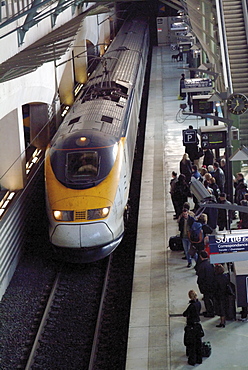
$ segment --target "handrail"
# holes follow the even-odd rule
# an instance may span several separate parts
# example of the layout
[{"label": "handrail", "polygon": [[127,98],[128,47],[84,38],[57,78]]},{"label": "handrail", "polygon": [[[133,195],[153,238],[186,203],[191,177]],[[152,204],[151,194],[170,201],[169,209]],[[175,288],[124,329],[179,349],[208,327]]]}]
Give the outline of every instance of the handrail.
[{"label": "handrail", "polygon": [[242,0],[242,5],[243,11],[244,21],[246,36],[246,41],[248,45],[248,13],[247,15],[248,7],[248,0]]},{"label": "handrail", "polygon": [[233,89],[231,75],[231,71],[230,66],[228,49],[226,36],[226,32],[224,18],[223,11],[222,0],[216,0],[217,24],[218,22],[220,41],[220,47],[222,59],[223,66],[222,70],[224,83],[227,90],[229,94],[233,93]]}]

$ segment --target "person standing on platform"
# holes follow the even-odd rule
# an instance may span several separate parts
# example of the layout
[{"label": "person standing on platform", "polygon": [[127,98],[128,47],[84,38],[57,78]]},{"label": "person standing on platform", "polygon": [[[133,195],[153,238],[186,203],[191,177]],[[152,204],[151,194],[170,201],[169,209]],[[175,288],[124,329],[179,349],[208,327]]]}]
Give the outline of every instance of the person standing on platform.
[{"label": "person standing on platform", "polygon": [[[176,205],[174,197],[175,187],[176,183],[178,180],[177,173],[174,171],[172,171],[172,179],[170,181],[170,192],[171,198],[175,212],[176,212]],[[172,217],[175,219],[176,219],[176,214]]]},{"label": "person standing on platform", "polygon": [[188,295],[190,300],[187,309],[183,312],[183,316],[186,317],[186,324],[184,336],[184,343],[186,347],[186,354],[188,357],[188,364],[193,366],[196,364],[202,364],[202,350],[201,352],[202,344],[202,338],[204,334],[200,321],[200,317],[201,305],[200,301],[197,298],[197,293],[193,290],[189,290]]},{"label": "person standing on platform", "polygon": [[216,325],[216,327],[221,328],[225,328],[226,313],[227,309],[228,299],[228,290],[227,286],[229,282],[226,274],[224,274],[224,269],[223,265],[219,264],[214,267],[215,271],[214,282],[214,305],[215,313],[220,316],[220,324]]},{"label": "person standing on platform", "polygon": [[204,164],[207,168],[208,166],[209,165],[213,165],[214,161],[214,155],[212,150],[210,149],[204,149],[203,152],[204,156],[203,161],[203,166]]},{"label": "person standing on platform", "polygon": [[180,82],[179,95],[183,101],[186,97],[186,92],[182,92],[182,89],[185,88],[185,74],[181,74]]},{"label": "person standing on platform", "polygon": [[206,310],[203,314],[204,317],[213,317],[215,316],[214,311],[213,294],[214,282],[214,266],[210,263],[207,252],[203,250],[199,253],[198,266],[196,272],[196,273],[198,277],[197,279],[197,283],[200,291],[203,295],[203,298]]},{"label": "person standing on platform", "polygon": [[192,104],[193,106],[192,97],[192,93],[188,92],[187,95],[187,103],[189,107],[189,110],[191,113],[192,109]]},{"label": "person standing on platform", "polygon": [[244,178],[243,174],[240,172],[236,174],[236,180],[234,183],[235,191],[234,198],[234,202],[239,205],[240,205],[241,200],[245,199],[244,198],[244,194],[247,193],[247,185]]},{"label": "person standing on platform", "polygon": [[[218,218],[217,223],[219,227],[219,231],[223,231],[226,227],[226,230],[230,230],[230,226],[232,221],[233,213],[231,210],[225,209],[218,209]],[[218,203],[223,204],[232,204],[226,199],[226,195],[225,193],[221,193],[219,197],[219,199]]]},{"label": "person standing on platform", "polygon": [[[239,219],[240,217],[239,227],[242,229],[248,229],[248,213],[243,212],[239,212]],[[248,194],[247,192],[244,196],[244,197],[243,201],[242,199],[240,205],[243,206],[248,207]]]},{"label": "person standing on platform", "polygon": [[[203,213],[198,217],[196,217],[198,222],[202,224],[202,228],[203,236],[202,240],[198,243],[193,244],[196,249],[198,256],[199,256],[202,251],[204,251],[205,245],[206,245],[208,240],[208,236],[206,235],[212,234],[213,230],[208,224],[208,219],[207,214]],[[198,266],[201,261],[198,257],[197,261],[195,268],[196,272],[198,267]]]},{"label": "person standing on platform", "polygon": [[[191,162],[193,166],[194,164],[198,166],[199,160],[203,153],[201,149],[199,148],[198,143],[199,145],[199,140],[196,134],[196,142],[194,143],[189,143],[185,144],[185,154],[186,152],[189,156]],[[193,126],[191,125],[189,125],[189,130],[193,130]]]},{"label": "person standing on platform", "polygon": [[215,179],[218,186],[220,190],[220,192],[224,192],[225,179],[225,175],[223,171],[220,167],[218,162],[214,162],[214,166],[213,164],[214,169],[214,173],[212,175]]},{"label": "person standing on platform", "polygon": [[[196,165],[192,165],[192,177],[201,182],[203,181],[203,179],[200,174]],[[195,195],[193,193],[193,197],[194,207],[193,211],[196,212],[199,207],[198,201]]]},{"label": "person standing on platform", "polygon": [[214,169],[213,165],[208,165],[207,170],[208,168],[208,172],[212,177],[214,173]]},{"label": "person standing on platform", "polygon": [[191,162],[187,153],[184,153],[184,154],[181,161],[180,162],[180,173],[185,175],[187,184],[189,184],[191,180],[192,173],[192,169]]},{"label": "person standing on platform", "polygon": [[[189,210],[186,208],[185,207],[182,211],[182,215],[179,219],[178,222],[180,234],[180,238],[181,237],[184,250],[187,261],[188,262],[187,266],[189,269],[192,265],[192,258],[189,253],[189,248],[190,250],[191,243],[189,239],[188,235],[190,228],[194,221],[194,218],[189,215]],[[194,260],[197,261],[197,260],[198,259]]]},{"label": "person standing on platform", "polygon": [[190,193],[189,190],[189,188],[186,182],[185,175],[181,174],[180,174],[178,178],[178,180],[175,184],[174,193],[174,198],[176,210],[176,218],[178,219],[182,211],[184,202],[187,202],[188,197]]},{"label": "person standing on platform", "polygon": [[226,176],[226,159],[224,158],[223,157],[220,161],[220,166]]},{"label": "person standing on platform", "polygon": [[216,179],[213,177],[211,177],[209,181],[209,186],[213,191],[213,195],[215,196],[216,200],[217,201],[218,201],[220,193],[220,190],[217,184],[216,183]]}]

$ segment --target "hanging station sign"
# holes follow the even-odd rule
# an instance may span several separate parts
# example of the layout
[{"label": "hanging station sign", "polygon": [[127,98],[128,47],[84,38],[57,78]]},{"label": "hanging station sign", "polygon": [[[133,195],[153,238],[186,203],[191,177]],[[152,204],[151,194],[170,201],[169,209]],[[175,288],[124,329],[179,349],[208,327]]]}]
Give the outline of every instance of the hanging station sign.
[{"label": "hanging station sign", "polygon": [[215,235],[209,235],[209,245],[210,263],[219,263],[240,261],[244,260],[248,260],[248,230],[244,231],[245,230],[235,230],[235,232],[225,232]]},{"label": "hanging station sign", "polygon": [[184,80],[185,86],[182,90],[182,92],[192,92],[190,93],[197,92],[209,92],[213,90],[213,84],[211,79],[207,78],[194,78],[190,79],[186,79]]}]

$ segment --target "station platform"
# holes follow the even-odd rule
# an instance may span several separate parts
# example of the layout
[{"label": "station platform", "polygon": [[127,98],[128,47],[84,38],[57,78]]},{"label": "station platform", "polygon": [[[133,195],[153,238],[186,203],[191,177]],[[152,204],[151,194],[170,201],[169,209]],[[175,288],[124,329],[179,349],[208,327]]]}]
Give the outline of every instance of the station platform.
[{"label": "station platform", "polygon": [[[183,116],[179,113],[181,101],[177,99],[179,92],[179,82],[182,72],[189,79],[189,72],[185,61],[181,62],[173,62],[171,58],[172,52],[169,47],[159,46],[153,49],[152,63],[144,155],[135,264],[126,367],[126,370],[147,370],[188,369],[192,368],[187,362],[183,338],[185,319],[182,315],[188,304],[188,291],[194,288],[202,305],[202,312],[206,310],[196,282],[197,278],[193,263],[191,268],[187,268],[187,261],[182,259],[183,252],[172,252],[168,246],[170,237],[178,233],[177,221],[173,219],[174,211],[169,192],[169,186],[172,171],[179,173],[179,163],[184,153],[184,149],[182,141],[182,130],[187,129],[190,124],[195,128],[205,125],[205,121],[191,116]],[[203,341],[210,341],[212,346],[212,353],[210,357],[203,359],[203,363],[195,366],[202,370],[233,369],[248,369],[248,322],[239,322],[241,308],[237,308],[237,321],[226,321],[226,328],[216,328],[220,321],[218,316],[211,318],[200,317],[205,334]]]}]

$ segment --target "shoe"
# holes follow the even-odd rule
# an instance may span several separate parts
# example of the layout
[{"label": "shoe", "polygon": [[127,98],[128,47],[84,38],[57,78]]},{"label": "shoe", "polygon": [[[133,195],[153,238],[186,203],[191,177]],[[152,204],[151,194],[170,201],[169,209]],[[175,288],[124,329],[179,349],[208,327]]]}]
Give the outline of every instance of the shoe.
[{"label": "shoe", "polygon": [[184,257],[181,258],[184,260],[186,260],[187,259],[185,255]]},{"label": "shoe", "polygon": [[189,268],[193,265],[191,263],[188,263],[187,268]]},{"label": "shoe", "polygon": [[219,324],[217,325],[216,326],[216,327],[221,328],[221,327],[225,328],[225,324]]},{"label": "shoe", "polygon": [[194,364],[196,363],[192,363],[188,361],[188,364],[192,366],[196,365]]},{"label": "shoe", "polygon": [[247,318],[241,318],[239,319],[238,320],[238,321],[245,322],[247,322],[248,320]]}]

